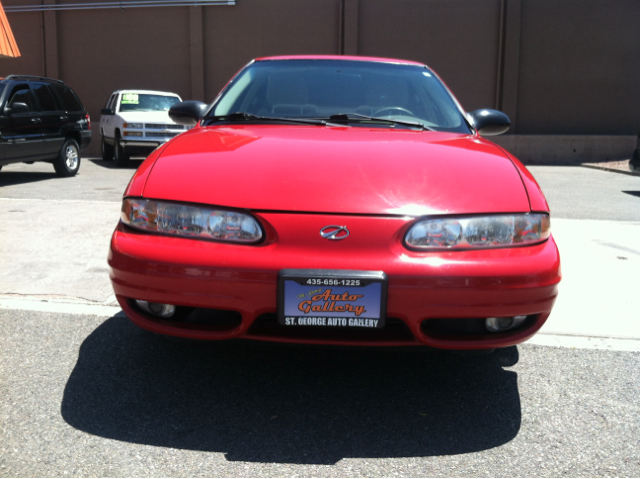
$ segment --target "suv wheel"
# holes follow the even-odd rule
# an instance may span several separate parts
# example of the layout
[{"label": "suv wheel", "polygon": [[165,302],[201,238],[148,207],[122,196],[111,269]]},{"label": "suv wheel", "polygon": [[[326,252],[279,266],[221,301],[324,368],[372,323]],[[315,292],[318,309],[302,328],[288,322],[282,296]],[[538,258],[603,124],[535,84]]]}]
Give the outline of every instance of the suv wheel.
[{"label": "suv wheel", "polygon": [[79,169],[81,161],[78,144],[74,139],[67,138],[64,143],[57,158],[53,163],[54,168],[58,176],[63,177],[70,177],[76,175]]},{"label": "suv wheel", "polygon": [[104,137],[102,137],[101,140],[101,147],[102,159],[105,161],[112,161],[114,157],[114,146],[110,145],[105,142]]},{"label": "suv wheel", "polygon": [[120,167],[124,167],[128,165],[129,159],[129,155],[124,149],[120,142],[120,138],[119,134],[116,134],[114,151],[115,155],[115,161],[116,165]]}]

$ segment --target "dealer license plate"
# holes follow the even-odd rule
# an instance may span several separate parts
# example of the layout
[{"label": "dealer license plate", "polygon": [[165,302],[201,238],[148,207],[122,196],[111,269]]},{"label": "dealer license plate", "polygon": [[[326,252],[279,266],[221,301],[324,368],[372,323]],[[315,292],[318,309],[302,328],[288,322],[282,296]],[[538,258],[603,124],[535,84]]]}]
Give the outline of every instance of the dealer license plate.
[{"label": "dealer license plate", "polygon": [[285,326],[301,326],[367,328],[383,328],[385,323],[387,280],[386,273],[377,271],[318,270],[285,269],[280,271],[278,278],[278,323]]}]

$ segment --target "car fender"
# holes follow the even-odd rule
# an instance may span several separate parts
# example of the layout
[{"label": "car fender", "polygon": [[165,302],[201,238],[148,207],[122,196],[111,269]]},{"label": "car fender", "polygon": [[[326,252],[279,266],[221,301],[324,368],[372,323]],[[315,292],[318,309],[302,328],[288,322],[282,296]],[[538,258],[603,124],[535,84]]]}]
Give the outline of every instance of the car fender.
[{"label": "car fender", "polygon": [[531,211],[536,212],[551,212],[547,201],[540,187],[534,177],[520,160],[499,145],[492,143],[494,145],[503,152],[503,153],[514,165],[520,176],[529,199]]}]

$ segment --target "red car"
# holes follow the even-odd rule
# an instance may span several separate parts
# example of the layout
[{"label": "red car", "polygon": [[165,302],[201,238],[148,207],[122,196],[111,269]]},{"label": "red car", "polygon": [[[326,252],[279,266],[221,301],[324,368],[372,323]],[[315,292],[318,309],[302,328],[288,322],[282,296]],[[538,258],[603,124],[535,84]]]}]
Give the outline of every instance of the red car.
[{"label": "red car", "polygon": [[458,350],[489,349],[513,345],[529,339],[545,322],[552,308],[561,276],[559,253],[550,232],[549,207],[539,187],[525,167],[506,151],[482,137],[504,133],[511,124],[505,114],[489,109],[466,113],[436,74],[424,64],[394,59],[336,56],[261,57],[242,68],[210,105],[186,101],[171,108],[173,121],[198,126],[156,149],[135,173],[124,195],[121,219],[113,235],[109,257],[113,287],[122,309],[137,326],[162,334],[212,340],[235,338],[303,343],[388,346],[419,345]]}]

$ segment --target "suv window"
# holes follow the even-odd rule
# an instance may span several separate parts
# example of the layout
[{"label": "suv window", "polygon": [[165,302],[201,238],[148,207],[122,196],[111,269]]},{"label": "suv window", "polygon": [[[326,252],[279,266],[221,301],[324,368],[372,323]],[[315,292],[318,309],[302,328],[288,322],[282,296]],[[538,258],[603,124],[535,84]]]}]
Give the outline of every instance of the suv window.
[{"label": "suv window", "polygon": [[67,87],[63,87],[55,85],[54,84],[53,88],[61,102],[65,111],[82,111],[83,107],[71,89]]},{"label": "suv window", "polygon": [[34,84],[33,89],[38,100],[40,104],[41,110],[44,112],[51,111],[55,111],[59,110],[49,89],[46,84]]},{"label": "suv window", "polygon": [[11,107],[16,103],[22,103],[26,104],[30,111],[36,111],[33,95],[26,85],[22,85],[15,89],[9,101],[8,106]]}]

